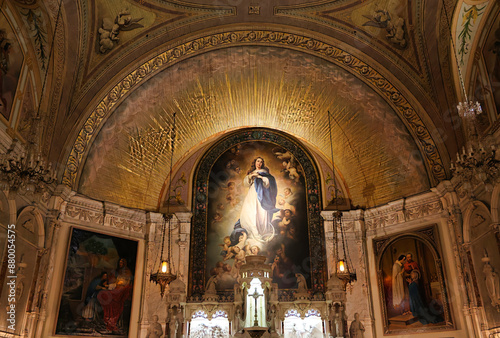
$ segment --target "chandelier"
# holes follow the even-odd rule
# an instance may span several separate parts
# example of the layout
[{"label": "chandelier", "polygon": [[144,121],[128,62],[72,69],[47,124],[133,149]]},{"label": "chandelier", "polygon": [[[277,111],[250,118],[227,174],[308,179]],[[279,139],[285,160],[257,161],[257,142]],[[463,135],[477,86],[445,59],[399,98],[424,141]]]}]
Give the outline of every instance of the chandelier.
[{"label": "chandelier", "polygon": [[[342,213],[338,209],[338,202],[337,189],[335,175],[335,170],[333,152],[333,144],[331,122],[331,114],[328,110],[328,120],[330,140],[331,156],[332,161],[333,175],[335,210],[333,214],[333,227],[335,238],[335,253],[336,267],[335,274],[343,283],[343,289],[346,291],[347,285],[357,280],[356,272],[352,267],[352,263],[349,256],[348,257],[347,243],[345,239],[344,229],[342,219]],[[340,244],[343,250],[339,253]]]},{"label": "chandelier", "polygon": [[[161,261],[160,265],[156,273],[151,273],[150,281],[155,283],[160,286],[160,292],[161,298],[163,298],[166,286],[168,285],[178,277],[173,274],[170,263],[171,259],[171,252],[170,248],[171,244],[171,223],[172,215],[164,215],[163,220],[162,236]],[[167,256],[166,260],[163,256],[164,252],[165,233],[168,228],[168,243]],[[168,227],[166,226],[168,222]]]},{"label": "chandelier", "polygon": [[[333,225],[335,237],[335,241],[336,267],[336,274],[339,279],[343,282],[344,290],[346,290],[348,284],[350,284],[357,280],[357,276],[355,271],[352,267],[352,263],[348,255],[346,250],[347,246],[347,243],[345,239],[344,228],[342,220],[342,213],[339,211],[335,211],[333,215]],[[342,250],[339,254],[339,247],[342,246]]]},{"label": "chandelier", "polygon": [[481,106],[478,101],[474,102],[473,101],[469,101],[468,102],[467,97],[465,102],[461,102],[457,105],[457,109],[460,117],[465,118],[475,118],[475,116],[481,114],[482,110]]},{"label": "chandelier", "polygon": [[15,194],[26,195],[31,198],[36,194],[37,196],[48,190],[48,186],[55,182],[57,178],[54,170],[53,172],[51,163],[47,163],[40,153],[37,142],[39,137],[40,123],[41,119],[38,113],[32,123],[30,137],[24,149],[20,152],[14,151],[16,145],[18,140],[14,139],[10,148],[6,153],[0,155],[0,190]]},{"label": "chandelier", "polygon": [[452,161],[450,169],[453,176],[457,177],[465,191],[471,193],[474,187],[480,184],[484,185],[486,191],[491,191],[499,176],[500,162],[496,158],[496,148],[494,142],[484,138],[480,139],[477,126],[477,116],[482,113],[482,107],[478,101],[469,100],[465,86],[452,35],[450,21],[444,0],[443,5],[445,13],[457,67],[460,86],[465,101],[458,103],[457,108],[458,113],[462,121],[466,131],[466,146],[463,147],[461,152],[457,153],[455,164]]},{"label": "chandelier", "polygon": [[[166,286],[167,286],[178,277],[173,273],[171,266],[171,225],[172,215],[169,211],[170,207],[170,202],[167,205],[167,214],[163,216],[162,239],[162,244],[160,258],[161,263],[156,273],[151,272],[150,281],[160,285],[160,292],[161,298],[163,298]],[[175,126],[176,128],[176,112],[173,115],[173,124],[170,135],[171,149],[169,178],[168,191],[171,189],[172,177],[172,171],[174,148],[174,144],[176,133]],[[168,230],[168,240],[167,259],[164,258],[164,253],[165,235]]]},{"label": "chandelier", "polygon": [[[11,196],[16,194],[25,195],[30,199],[41,196],[48,191],[48,187],[57,180],[56,172],[52,168],[51,164],[45,160],[39,148],[39,142],[41,139],[42,121],[40,112],[48,75],[50,72],[48,68],[45,73],[37,109],[35,116],[33,117],[24,149],[20,151],[15,150],[18,140],[14,138],[10,147],[5,154],[0,154],[0,190],[4,191],[8,191]],[[58,10],[51,42],[56,40],[55,36],[57,32],[58,28],[62,5],[62,1],[59,1]],[[47,65],[51,65],[51,59],[54,47],[52,43],[48,56]]]}]

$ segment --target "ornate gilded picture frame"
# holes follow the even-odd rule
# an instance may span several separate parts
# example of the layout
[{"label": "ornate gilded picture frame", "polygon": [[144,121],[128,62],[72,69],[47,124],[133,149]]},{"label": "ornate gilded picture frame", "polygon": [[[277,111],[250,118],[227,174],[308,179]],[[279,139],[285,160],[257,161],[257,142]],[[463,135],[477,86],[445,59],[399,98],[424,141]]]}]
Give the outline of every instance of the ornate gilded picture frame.
[{"label": "ornate gilded picture frame", "polygon": [[133,295],[133,286],[136,278],[135,274],[138,245],[137,241],[117,237],[101,233],[76,228],[72,228],[66,263],[61,295],[60,297],[55,334],[66,336],[87,336],[98,337],[117,336],[128,337]]},{"label": "ornate gilded picture frame", "polygon": [[[324,235],[320,214],[320,182],[317,168],[311,157],[297,141],[281,133],[264,129],[247,129],[227,135],[204,154],[194,175],[193,212],[188,294],[194,302],[203,294],[207,279],[217,275],[217,289],[221,301],[230,301],[239,266],[243,263],[246,255],[263,255],[267,257],[267,263],[274,264],[274,281],[279,285],[281,300],[291,296],[296,285],[295,271],[305,275],[313,296],[321,298],[325,290],[326,274]],[[267,219],[263,221],[256,220],[256,213]],[[266,183],[259,187],[260,179]]]},{"label": "ornate gilded picture frame", "polygon": [[427,227],[373,240],[374,250],[376,259],[378,284],[384,328],[384,334],[413,334],[431,331],[450,330],[454,329],[443,265],[437,225]]}]

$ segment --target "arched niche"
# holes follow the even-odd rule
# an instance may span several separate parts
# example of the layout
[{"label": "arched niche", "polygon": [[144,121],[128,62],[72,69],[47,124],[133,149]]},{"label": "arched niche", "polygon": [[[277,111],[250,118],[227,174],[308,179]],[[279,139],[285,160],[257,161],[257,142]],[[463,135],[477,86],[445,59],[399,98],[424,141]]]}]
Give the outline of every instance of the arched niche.
[{"label": "arched niche", "polygon": [[[447,329],[454,329],[449,303],[441,251],[439,241],[439,234],[436,226],[431,226],[422,229],[373,240],[376,258],[379,295],[384,330],[385,334],[408,334]],[[412,262],[408,259],[410,254]],[[413,270],[418,270],[414,274]]]},{"label": "arched niche", "polygon": [[0,262],[3,262],[3,260],[6,248],[6,244],[8,229],[9,224],[15,224],[15,201],[8,199],[6,194],[2,191],[0,191],[0,252]]},{"label": "arched niche", "polygon": [[230,337],[230,327],[227,312],[223,310],[219,310],[214,312],[209,318],[208,314],[202,310],[198,310],[193,313],[189,322],[189,335],[195,337],[215,336],[218,337]]},{"label": "arched niche", "polygon": [[[465,212],[463,220],[464,243],[468,244],[468,248],[465,252],[467,256],[468,263],[472,265],[470,273],[472,274],[471,283],[475,297],[475,301],[478,307],[483,307],[486,320],[485,326],[489,329],[495,328],[500,325],[500,298],[497,292],[492,292],[496,288],[500,288],[500,285],[497,277],[500,273],[500,247],[498,230],[492,220],[493,216],[486,205],[480,201],[474,201]],[[495,189],[492,199],[492,212],[496,211],[493,206],[498,207],[498,189]]]},{"label": "arched niche", "polygon": [[498,223],[500,222],[500,184],[496,184],[493,189],[491,196],[491,217],[493,222]]},{"label": "arched niche", "polygon": [[[9,264],[5,282],[10,282],[9,275],[15,275],[16,284],[15,289],[16,309],[25,309],[30,312],[34,298],[39,265],[41,256],[39,254],[44,245],[44,234],[43,217],[39,210],[33,206],[27,206],[21,210],[16,221],[10,223],[7,241],[2,247],[5,253],[4,264],[11,259],[15,260],[14,268],[11,271]],[[16,318],[15,333],[20,334],[24,328],[26,317],[26,311],[16,311]],[[8,287],[4,287],[1,292],[0,299],[0,307],[5,308],[9,305],[8,300],[8,294],[10,291]],[[9,324],[6,319],[6,315],[5,311],[0,314],[0,331],[6,331]]]},{"label": "arched niche", "polygon": [[[206,152],[199,163],[194,176],[193,197],[193,217],[192,221],[188,296],[198,296],[204,293],[206,283],[212,274],[220,274],[219,281],[224,279],[228,283],[218,288],[219,294],[227,293],[226,297],[231,298],[237,265],[236,252],[227,249],[237,245],[241,232],[236,231],[236,224],[242,217],[242,207],[250,189],[241,186],[252,161],[258,156],[262,156],[276,182],[276,207],[280,210],[273,214],[272,222],[273,228],[266,233],[259,233],[260,237],[250,235],[255,233],[254,229],[245,228],[240,221],[240,226],[247,231],[244,248],[246,254],[263,254],[268,256],[268,263],[273,263],[275,256],[281,256],[276,260],[285,261],[289,258],[295,268],[305,275],[313,293],[324,293],[326,276],[324,237],[320,215],[321,205],[320,183],[317,167],[310,155],[301,144],[289,136],[277,131],[260,128],[240,130],[224,137]],[[289,284],[282,283],[281,289],[291,289],[296,288],[295,276],[290,276]],[[301,203],[292,203],[287,194],[287,187],[298,198],[304,198]],[[292,251],[298,255],[291,258],[287,253]],[[291,225],[296,217],[302,221]],[[302,246],[293,246],[301,240]],[[242,189],[237,193],[232,194],[236,189]],[[297,230],[290,230],[293,225]]]},{"label": "arched niche", "polygon": [[464,214],[463,221],[463,234],[465,243],[469,243],[477,238],[479,238],[490,230],[492,222],[491,214],[489,208],[483,203],[479,201],[474,201],[466,210]]},{"label": "arched niche", "polygon": [[305,311],[301,311],[297,309],[289,309],[284,313],[283,328],[283,332],[284,336],[299,337],[306,337],[316,338],[323,337],[323,322],[320,311],[311,307]]}]

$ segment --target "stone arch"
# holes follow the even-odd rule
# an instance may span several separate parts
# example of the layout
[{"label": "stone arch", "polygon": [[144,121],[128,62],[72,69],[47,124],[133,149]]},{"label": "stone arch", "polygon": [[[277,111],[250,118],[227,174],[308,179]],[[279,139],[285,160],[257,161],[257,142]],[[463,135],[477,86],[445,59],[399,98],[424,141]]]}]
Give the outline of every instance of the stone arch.
[{"label": "stone arch", "polygon": [[463,218],[463,237],[464,243],[469,243],[475,238],[488,231],[492,222],[492,215],[489,209],[483,202],[479,201],[475,201],[465,210]]},{"label": "stone arch", "polygon": [[16,228],[19,234],[23,237],[28,240],[39,248],[42,248],[44,245],[44,241],[45,235],[43,217],[40,211],[36,207],[32,206],[28,206],[23,208],[17,217]]},{"label": "stone arch", "polygon": [[8,198],[7,194],[4,193],[6,192],[0,191],[0,224],[4,225],[6,228],[8,224],[14,224],[16,220],[16,209],[15,204],[16,206],[15,200],[11,199]]},{"label": "stone arch", "polygon": [[498,223],[500,222],[500,184],[496,184],[492,192],[491,197],[491,217],[493,222]]}]

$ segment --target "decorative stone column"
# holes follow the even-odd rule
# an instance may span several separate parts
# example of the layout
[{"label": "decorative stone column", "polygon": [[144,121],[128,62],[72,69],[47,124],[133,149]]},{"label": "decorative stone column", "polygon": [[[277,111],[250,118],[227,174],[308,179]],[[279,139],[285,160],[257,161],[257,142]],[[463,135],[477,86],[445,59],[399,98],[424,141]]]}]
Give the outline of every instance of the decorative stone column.
[{"label": "decorative stone column", "polygon": [[45,249],[41,254],[45,256],[45,260],[42,256],[41,267],[40,271],[46,271],[43,273],[39,274],[39,279],[37,283],[39,286],[35,296],[33,307],[39,309],[39,318],[36,322],[36,332],[35,337],[41,337],[43,328],[47,317],[47,306],[49,289],[50,289],[54,272],[56,253],[60,234],[61,224],[58,220],[59,213],[56,209],[47,214],[46,223],[48,223],[49,235],[46,240]]},{"label": "decorative stone column", "polygon": [[328,323],[326,330],[327,337],[343,338],[347,336],[347,324],[345,318],[346,292],[344,289],[344,282],[337,277],[334,273],[329,279],[327,285],[326,299],[328,316]]},{"label": "decorative stone column", "polygon": [[140,318],[140,328],[141,336],[145,336],[147,334],[147,330],[154,315],[158,315],[160,324],[165,318],[165,312],[160,295],[160,287],[149,281],[152,270],[154,272],[159,266],[158,256],[160,251],[162,235],[163,215],[158,213],[147,213],[146,218],[145,252],[144,259],[145,272],[143,281]]},{"label": "decorative stone column", "polygon": [[178,212],[174,214],[179,223],[178,224],[178,229],[177,238],[172,238],[172,243],[177,243],[179,252],[177,265],[178,267],[178,278],[184,282],[184,284],[187,284],[186,276],[188,276],[189,262],[189,257],[190,235],[191,225],[192,213],[188,212]]},{"label": "decorative stone column", "polygon": [[324,221],[325,241],[328,276],[331,276],[336,270],[336,258],[334,254],[335,236],[335,232],[333,226],[333,215],[337,211],[322,211],[321,215]]},{"label": "decorative stone column", "polygon": [[[367,329],[365,335],[368,335],[368,332],[371,332],[372,337],[376,337],[375,326],[375,322],[373,304],[373,299],[370,286],[368,268],[369,270],[366,233],[366,229],[363,210],[357,210],[354,222],[355,241],[358,252],[357,279],[358,279],[357,283],[361,289],[363,298],[367,300],[366,305],[368,308],[368,317],[361,318],[363,323]],[[354,319],[354,314],[359,312],[355,310],[350,313],[354,313],[350,320]]]}]

